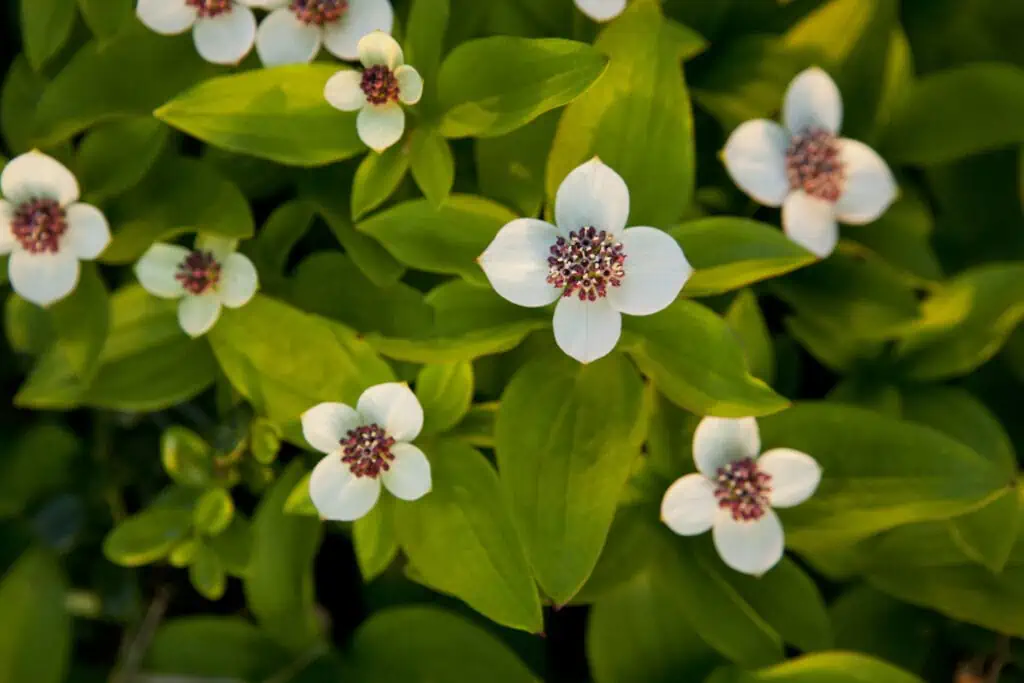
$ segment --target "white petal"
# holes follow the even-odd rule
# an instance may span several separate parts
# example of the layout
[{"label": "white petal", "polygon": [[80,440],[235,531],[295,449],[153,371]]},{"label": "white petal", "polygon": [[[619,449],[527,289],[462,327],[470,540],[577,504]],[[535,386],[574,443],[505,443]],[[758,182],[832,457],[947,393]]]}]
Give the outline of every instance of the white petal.
[{"label": "white petal", "polygon": [[432,486],[430,462],[420,449],[408,443],[397,443],[391,450],[396,459],[390,464],[390,469],[382,473],[381,478],[384,486],[394,495],[403,500],[411,501],[419,499],[430,491]]},{"label": "white petal", "polygon": [[328,103],[337,109],[348,112],[361,110],[367,103],[366,96],[361,87],[362,74],[358,71],[346,69],[338,72],[330,78],[325,86],[324,96]]},{"label": "white petal", "polygon": [[621,333],[621,314],[613,308],[606,300],[600,299],[594,302],[584,302],[573,296],[561,298],[556,307],[553,321],[554,335],[557,344],[566,354],[582,363],[592,362],[610,353],[616,345]]},{"label": "white petal", "polygon": [[845,181],[842,193],[835,206],[836,215],[841,222],[853,224],[864,224],[872,222],[881,216],[896,198],[897,192],[896,182],[887,164],[873,149],[858,141],[842,138],[839,142],[842,161],[845,167]]},{"label": "white petal", "polygon": [[17,251],[11,254],[9,261],[9,278],[14,291],[26,300],[41,306],[46,306],[64,298],[74,290],[79,278],[79,263],[73,254],[66,250],[62,250],[56,253],[47,252],[35,254],[24,251]]},{"label": "white petal", "polygon": [[186,4],[185,0],[139,0],[136,10],[136,14],[142,23],[152,30],[163,35],[174,35],[182,33],[192,26],[198,18],[198,12],[196,8]]},{"label": "white petal", "polygon": [[624,11],[626,4],[626,0],[575,0],[576,4],[581,11],[594,20],[601,22],[610,20],[616,17]]},{"label": "white petal", "polygon": [[85,260],[93,260],[101,254],[111,240],[109,225],[103,213],[93,206],[82,203],[76,203],[67,208],[68,230],[62,241],[62,246],[68,248],[77,258]]},{"label": "white petal", "polygon": [[810,456],[797,450],[786,448],[777,448],[765,452],[757,461],[758,469],[772,476],[771,483],[770,504],[774,507],[785,508],[798,505],[811,497],[820,483],[822,472],[820,465]]},{"label": "white petal", "polygon": [[497,293],[508,301],[524,307],[538,307],[547,305],[557,300],[562,291],[547,282],[549,267],[547,260],[552,246],[559,236],[558,230],[551,224],[533,218],[521,218],[504,225],[478,260],[480,265]]},{"label": "white petal", "polygon": [[420,75],[416,69],[407,65],[402,65],[395,70],[395,75],[399,85],[399,97],[402,102],[408,105],[415,105],[421,98],[423,90],[423,81]]},{"label": "white petal", "polygon": [[620,175],[595,157],[569,173],[561,184],[556,194],[555,207],[556,225],[565,233],[584,227],[591,227],[617,234],[625,228],[629,213],[630,201],[628,188]]},{"label": "white petal", "polygon": [[368,477],[357,477],[351,473],[350,468],[341,461],[340,451],[324,456],[316,466],[310,476],[309,485],[310,498],[320,514],[325,519],[339,521],[353,521],[366,515],[377,502],[380,492],[380,482],[376,479]]},{"label": "white petal", "polygon": [[358,400],[356,408],[366,423],[376,424],[384,429],[396,441],[412,441],[421,431],[424,419],[423,409],[417,398],[406,383],[391,382],[373,386],[364,391]]},{"label": "white petal", "polygon": [[178,267],[190,253],[186,248],[180,246],[157,243],[150,247],[135,265],[134,271],[142,287],[152,295],[163,298],[178,298],[185,293],[181,284],[175,277]]},{"label": "white petal", "polygon": [[680,535],[690,536],[700,534],[711,529],[718,506],[714,493],[715,487],[703,474],[693,473],[680,478],[669,487],[664,496],[661,505],[661,519],[671,530]]},{"label": "white petal", "polygon": [[363,65],[367,67],[378,65],[383,65],[393,70],[404,63],[404,56],[401,46],[387,33],[380,30],[375,30],[366,33],[359,41],[357,48],[359,58]]},{"label": "white petal", "polygon": [[362,418],[358,412],[351,407],[341,403],[325,402],[317,405],[304,412],[301,417],[303,436],[312,447],[323,453],[332,453],[338,450],[342,441],[347,438],[348,432],[362,425]]},{"label": "white petal", "polygon": [[255,16],[251,9],[236,2],[230,11],[211,18],[201,18],[195,24],[193,35],[197,51],[206,60],[214,64],[234,65],[239,63],[251,50],[254,45],[257,27]]},{"label": "white petal", "polygon": [[218,285],[218,292],[224,305],[230,308],[238,308],[248,303],[255,293],[258,287],[258,275],[255,267],[249,258],[239,253],[231,253],[223,263],[222,279]]},{"label": "white petal", "polygon": [[782,207],[782,222],[784,230],[789,239],[821,258],[825,258],[831,254],[838,241],[839,234],[835,216],[835,205],[831,202],[813,197],[800,190],[795,190],[787,197]]},{"label": "white petal", "polygon": [[320,50],[322,31],[318,26],[302,22],[289,8],[275,10],[261,21],[257,32],[255,42],[257,52],[262,63],[269,67],[288,64],[299,64],[311,62]]},{"label": "white petal", "polygon": [[692,270],[676,240],[663,231],[648,227],[635,227],[624,230],[621,239],[626,257],[624,278],[620,287],[613,287],[608,290],[608,299],[611,305],[622,313],[640,316],[653,314],[664,309],[676,299]]},{"label": "white petal", "polygon": [[729,138],[723,152],[724,164],[729,174],[738,187],[761,204],[772,207],[780,206],[790,190],[785,167],[785,158],[790,139],[789,133],[776,123],[762,119],[746,121],[735,129]]},{"label": "white petal", "polygon": [[359,42],[365,36],[375,31],[390,33],[394,23],[394,12],[389,0],[349,0],[349,5],[344,17],[340,21],[324,26],[324,46],[334,55],[344,60],[353,61],[360,58]]},{"label": "white petal", "polygon": [[755,418],[749,417],[736,419],[730,418],[706,417],[700,421],[694,434],[693,443],[693,458],[698,469],[705,477],[716,478],[718,469],[732,462],[746,458],[756,458],[760,452],[760,442],[759,429]]},{"label": "white petal", "polygon": [[0,195],[15,204],[34,198],[46,198],[54,200],[65,207],[79,198],[79,188],[76,178],[63,164],[49,156],[37,151],[32,151],[21,155],[8,162],[0,175]]},{"label": "white petal", "polygon": [[13,233],[11,225],[13,221],[14,209],[14,205],[7,201],[0,199],[0,255],[6,254],[18,247],[18,243]]},{"label": "white petal", "polygon": [[726,565],[735,570],[749,575],[760,576],[767,572],[781,560],[784,550],[784,535],[780,520],[773,510],[768,509],[758,521],[734,521],[729,511],[719,509],[713,527],[713,538],[716,549]]},{"label": "white petal", "polygon": [[383,106],[368,106],[362,109],[357,118],[357,130],[360,138],[368,147],[380,153],[400,140],[404,131],[405,123],[405,113],[398,104],[391,103]]},{"label": "white petal", "polygon": [[812,67],[798,74],[790,84],[785,95],[783,114],[783,121],[787,129],[794,134],[799,134],[811,128],[821,128],[834,134],[839,132],[842,121],[843,108],[841,96],[835,83],[829,75],[820,68]]},{"label": "white petal", "polygon": [[219,317],[221,310],[221,301],[214,295],[207,294],[198,296],[190,295],[184,297],[180,302],[178,308],[178,320],[183,330],[191,337],[196,338],[203,335],[211,329]]}]

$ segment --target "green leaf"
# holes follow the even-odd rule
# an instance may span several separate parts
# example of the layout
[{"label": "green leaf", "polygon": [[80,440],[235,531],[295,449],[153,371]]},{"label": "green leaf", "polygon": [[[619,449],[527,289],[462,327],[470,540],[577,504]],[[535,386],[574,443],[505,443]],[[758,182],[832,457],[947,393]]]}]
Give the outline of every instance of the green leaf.
[{"label": "green leaf", "polygon": [[235,512],[234,502],[229,492],[221,488],[213,488],[208,490],[199,498],[193,513],[193,524],[198,531],[209,536],[216,536],[224,532],[232,522]]},{"label": "green leaf", "polygon": [[34,120],[38,102],[49,85],[42,75],[34,73],[23,53],[19,54],[11,61],[0,90],[0,130],[10,152],[16,154],[30,151],[33,147]]},{"label": "green leaf", "polygon": [[474,380],[472,364],[467,361],[454,362],[425,365],[418,374],[415,385],[417,396],[424,410],[425,418],[422,434],[437,434],[446,432],[459,423],[469,410],[474,392]]},{"label": "green leaf", "polygon": [[192,584],[199,593],[209,600],[215,601],[223,597],[226,587],[226,575],[223,567],[216,553],[207,545],[200,543],[195,556],[189,566],[189,578]]},{"label": "green leaf", "polygon": [[409,161],[414,179],[428,201],[435,207],[441,206],[447,199],[454,183],[455,171],[455,163],[449,143],[434,129],[420,126],[414,130],[409,139]]},{"label": "green leaf", "polygon": [[351,195],[351,212],[352,220],[357,221],[371,211],[383,204],[398,188],[406,176],[410,165],[410,154],[405,145],[399,144],[390,147],[382,153],[371,152],[364,157],[354,176]]},{"label": "green leaf", "polygon": [[255,460],[261,464],[266,465],[273,463],[277,456],[281,446],[281,431],[273,422],[257,417],[250,424],[250,450]]},{"label": "green leaf", "polygon": [[112,38],[118,34],[123,26],[130,20],[134,13],[133,3],[129,0],[78,0],[79,9],[86,23],[97,38],[104,40]]},{"label": "green leaf", "polygon": [[942,280],[942,270],[932,245],[932,236],[934,221],[931,207],[919,192],[915,192],[911,186],[900,187],[900,195],[879,219],[870,224],[859,226],[846,234],[849,238],[865,246],[893,266],[906,272],[909,276],[927,281]]},{"label": "green leaf", "polygon": [[74,0],[20,0],[22,36],[26,56],[34,71],[40,71],[45,64],[60,51],[70,37],[77,13]]},{"label": "green leaf", "polygon": [[751,675],[751,682],[781,683],[924,683],[921,678],[872,657],[854,653],[835,652],[807,655],[760,671]]},{"label": "green leaf", "polygon": [[12,517],[18,515],[39,496],[52,492],[70,480],[76,458],[82,453],[82,445],[72,432],[62,425],[45,422],[36,422],[15,439],[6,438],[0,457],[0,517]]},{"label": "green leaf", "polygon": [[921,671],[931,649],[938,616],[898,601],[862,583],[849,589],[829,606],[835,633],[837,648],[873,656],[912,671]]},{"label": "green leaf", "polygon": [[437,106],[437,78],[443,56],[445,39],[451,8],[451,0],[414,0],[409,10],[409,17],[405,27],[404,51],[406,62],[416,68],[424,82],[424,91],[420,108],[427,112],[432,112]]},{"label": "green leaf", "polygon": [[131,117],[97,126],[87,133],[78,147],[77,164],[77,173],[86,201],[100,204],[123,193],[139,183],[154,166],[164,149],[169,136],[167,128],[150,117]]},{"label": "green leaf", "polygon": [[203,541],[213,549],[225,570],[230,575],[243,578],[247,575],[252,552],[252,535],[250,523],[244,516],[237,512],[233,515],[230,525],[217,536],[205,539]]},{"label": "green leaf", "polygon": [[286,499],[283,506],[284,511],[289,514],[314,516],[319,517],[319,513],[312,502],[309,493],[309,485],[310,473],[306,473],[293,488]]},{"label": "green leaf", "polygon": [[289,654],[255,626],[239,617],[207,616],[192,616],[173,619],[161,625],[145,654],[144,667],[146,671],[158,674],[192,676],[236,678],[240,680],[262,680],[285,668],[291,661]]},{"label": "green leaf", "polygon": [[473,404],[462,420],[446,435],[452,438],[460,439],[477,448],[494,448],[494,429],[498,404],[494,403]]},{"label": "green leaf", "polygon": [[441,123],[441,133],[447,137],[483,137],[501,135],[516,129],[546,112],[571,102],[585,92],[604,72],[608,61],[595,48],[582,43],[556,38],[533,39],[504,36],[496,36],[468,41],[455,48],[443,62],[438,78],[439,97],[444,114]]},{"label": "green leaf", "polygon": [[214,476],[213,450],[198,434],[182,426],[172,426],[163,432],[161,439],[161,459],[166,473],[178,484],[195,488],[205,488],[212,483]]},{"label": "green leaf", "polygon": [[399,550],[395,529],[393,506],[387,498],[383,498],[368,513],[354,522],[352,526],[352,540],[357,562],[364,582],[369,583],[385,571],[397,557]]},{"label": "green leaf", "polygon": [[502,136],[475,139],[474,145],[477,174],[481,193],[512,208],[525,217],[539,215],[545,194],[545,169],[560,112],[552,111],[539,117],[530,123]]},{"label": "green leaf", "polygon": [[192,520],[191,505],[179,504],[177,505],[155,505],[120,522],[105,538],[103,544],[103,553],[105,557],[116,564],[127,567],[136,567],[152,563],[166,556],[177,543],[186,537],[191,528]]},{"label": "green leaf", "polygon": [[747,365],[752,375],[770,385],[774,379],[776,366],[775,351],[769,329],[759,306],[757,298],[751,290],[742,290],[732,302],[725,315],[725,321],[736,335],[743,350]]},{"label": "green leaf", "polygon": [[0,581],[0,604],[4,605],[0,613],[0,683],[62,683],[68,670],[72,648],[72,621],[65,608],[65,600],[68,587],[61,568],[54,557],[45,550],[34,547],[22,554]]}]

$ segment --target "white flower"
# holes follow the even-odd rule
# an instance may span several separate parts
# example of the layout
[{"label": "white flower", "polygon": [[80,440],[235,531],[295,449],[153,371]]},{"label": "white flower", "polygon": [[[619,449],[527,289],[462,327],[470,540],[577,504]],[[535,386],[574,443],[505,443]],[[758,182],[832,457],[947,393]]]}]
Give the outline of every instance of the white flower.
[{"label": "white flower", "polygon": [[331,77],[325,87],[325,97],[330,104],[341,111],[358,111],[357,128],[360,139],[373,150],[381,152],[397,142],[403,135],[405,124],[405,114],[399,102],[411,105],[419,101],[423,88],[423,81],[415,68],[405,65],[402,49],[390,35],[377,31],[364,36],[358,43],[359,59],[366,68],[362,71],[344,70]]},{"label": "white flower", "polygon": [[692,270],[677,242],[664,232],[650,227],[625,228],[629,212],[629,193],[626,184],[616,172],[595,158],[569,173],[557,191],[555,206],[556,226],[534,218],[518,218],[503,227],[478,260],[497,294],[522,307],[542,307],[558,300],[553,321],[556,342],[568,355],[584,363],[603,357],[615,347],[621,332],[621,314],[647,316],[666,308],[678,296]]},{"label": "white flower", "polygon": [[323,519],[351,522],[366,515],[379,499],[381,482],[394,496],[411,502],[427,494],[432,488],[430,464],[423,452],[411,443],[421,431],[424,419],[423,409],[415,395],[405,383],[386,383],[369,388],[360,396],[355,409],[340,403],[322,403],[306,411],[301,418],[304,438],[314,449],[326,454],[314,468],[309,481],[309,496]]},{"label": "white flower", "polygon": [[257,0],[138,0],[136,11],[140,21],[152,30],[163,35],[178,35],[192,28],[194,42],[198,53],[208,62],[227,65],[237,64],[252,50],[256,35],[256,18],[250,6],[256,4]]},{"label": "white flower", "polygon": [[821,468],[811,456],[788,448],[773,449],[761,455],[759,430],[755,418],[730,419],[706,417],[698,425],[693,442],[693,457],[699,473],[689,474],[679,479],[666,490],[661,506],[662,521],[677,534],[691,536],[713,529],[714,544],[725,563],[736,571],[759,576],[774,567],[783,556],[784,534],[780,521],[773,509],[795,506],[807,500],[817,488],[821,478]]},{"label": "white flower", "polygon": [[358,44],[361,38],[374,31],[391,32],[395,15],[389,0],[257,0],[261,6],[272,11],[260,24],[256,37],[256,49],[264,65],[271,66],[286,64],[308,63],[313,60],[323,46],[336,57],[346,60],[356,60],[359,56]]},{"label": "white flower", "polygon": [[63,298],[75,290],[79,277],[79,260],[95,260],[110,242],[111,236],[107,220],[97,208],[77,201],[79,197],[79,186],[73,174],[58,161],[36,150],[16,157],[6,165],[0,177],[0,255],[9,254],[9,276],[13,289],[23,298],[44,307]]},{"label": "white flower", "polygon": [[178,310],[178,319],[183,330],[191,337],[199,337],[211,329],[220,315],[222,305],[231,308],[240,308],[250,301],[259,286],[257,272],[252,262],[245,255],[235,252],[237,241],[222,237],[202,236],[197,239],[193,251],[177,245],[156,243],[140,258],[135,267],[136,276],[144,289],[156,296],[169,299],[181,298]]},{"label": "white flower", "polygon": [[784,230],[790,239],[823,259],[832,253],[838,240],[837,220],[849,224],[867,224],[881,216],[896,198],[897,188],[890,169],[878,154],[861,142],[838,137],[842,116],[841,96],[834,81],[821,69],[811,68],[798,75],[790,84],[785,96],[783,115],[785,128],[771,121],[761,119],[744,122],[729,137],[724,150],[724,163],[733,180],[743,191],[762,204],[773,207],[782,206],[782,222]]},{"label": "white flower", "polygon": [[616,17],[624,11],[626,4],[626,0],[575,0],[575,3],[581,11],[595,21],[602,22],[608,21]]}]

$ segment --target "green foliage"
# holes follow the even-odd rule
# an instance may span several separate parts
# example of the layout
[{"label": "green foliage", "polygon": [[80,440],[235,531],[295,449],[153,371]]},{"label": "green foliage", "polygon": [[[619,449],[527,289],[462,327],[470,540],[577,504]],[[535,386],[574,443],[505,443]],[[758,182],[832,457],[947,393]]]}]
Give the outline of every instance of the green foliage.
[{"label": "green foliage", "polygon": [[57,559],[47,550],[33,547],[21,555],[0,580],[0,601],[4,606],[0,619],[0,681],[7,683],[29,680],[45,683],[58,683],[64,679],[70,663],[72,646],[72,620],[65,610],[64,601],[67,583]]}]

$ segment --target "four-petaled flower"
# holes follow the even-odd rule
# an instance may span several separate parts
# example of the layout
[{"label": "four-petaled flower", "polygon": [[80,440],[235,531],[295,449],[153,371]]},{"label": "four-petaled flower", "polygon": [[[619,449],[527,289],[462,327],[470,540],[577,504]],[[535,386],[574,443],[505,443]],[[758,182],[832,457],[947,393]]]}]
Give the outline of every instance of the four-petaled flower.
[{"label": "four-petaled flower", "polygon": [[357,128],[360,139],[371,149],[380,152],[395,144],[402,136],[405,126],[405,114],[400,103],[411,105],[419,101],[423,88],[423,81],[415,68],[405,65],[402,49],[390,35],[379,31],[368,34],[360,40],[358,45],[359,59],[365,67],[364,71],[347,70],[341,71],[330,78],[325,87],[325,97],[330,104],[341,111],[358,111]]},{"label": "four-petaled flower", "polygon": [[890,169],[878,154],[861,142],[839,137],[843,106],[839,91],[832,79],[821,69],[811,68],[798,75],[790,84],[784,98],[783,117],[785,128],[771,121],[761,119],[745,122],[730,135],[724,150],[724,163],[731,177],[742,190],[762,204],[773,207],[782,206],[782,227],[790,239],[823,259],[832,253],[838,240],[837,220],[849,224],[867,224],[879,218],[896,198],[897,188]]},{"label": "four-petaled flower", "polygon": [[301,418],[304,437],[311,446],[325,455],[315,467],[309,479],[309,496],[323,519],[349,521],[361,518],[371,510],[378,500],[382,483],[394,496],[411,502],[427,494],[432,487],[430,463],[422,451],[410,443],[420,434],[424,419],[423,410],[417,398],[407,385],[400,383],[386,383],[369,388],[360,396],[355,409],[341,403],[322,403],[306,411]]},{"label": "four-petaled flower", "polygon": [[693,457],[699,473],[685,475],[668,488],[661,503],[661,516],[664,523],[677,534],[691,536],[712,529],[715,547],[726,564],[737,571],[753,575],[762,575],[776,565],[784,554],[784,535],[780,520],[773,509],[795,506],[807,500],[817,488],[821,478],[821,468],[811,456],[789,448],[776,448],[762,454],[758,427],[755,418],[732,419],[705,417],[698,426],[693,441]]},{"label": "four-petaled flower", "polygon": [[238,308],[249,302],[258,288],[258,277],[255,267],[247,257],[235,251],[237,244],[235,240],[210,236],[197,237],[193,251],[180,246],[156,243],[136,263],[135,272],[142,287],[155,296],[171,299],[180,298],[178,317],[182,329],[191,337],[199,337],[211,329],[221,313],[221,307]]},{"label": "four-petaled flower", "polygon": [[625,183],[616,172],[595,158],[572,171],[559,187],[555,202],[556,225],[532,218],[518,218],[503,227],[478,260],[497,294],[522,307],[543,307],[557,300],[553,322],[555,341],[568,355],[586,364],[612,352],[621,334],[621,314],[643,316],[659,312],[676,299],[692,270],[677,242],[664,232],[650,227],[625,228],[629,212],[629,193]]},{"label": "four-petaled flower", "polygon": [[263,7],[272,11],[260,24],[256,38],[256,49],[264,65],[271,66],[311,62],[323,46],[335,56],[345,60],[359,59],[358,43],[363,37],[374,31],[391,32],[395,15],[389,0],[255,0]]},{"label": "four-petaled flower", "polygon": [[152,30],[163,35],[178,35],[192,28],[194,42],[198,53],[206,60],[212,63],[230,65],[239,63],[251,50],[254,44],[257,26],[256,18],[251,8],[259,0],[139,0],[136,10],[140,21]]},{"label": "four-petaled flower", "polygon": [[626,0],[575,0],[578,9],[595,21],[602,22],[609,21],[613,19],[623,12],[626,6]]},{"label": "four-petaled flower", "polygon": [[103,252],[111,238],[107,220],[97,208],[78,201],[80,190],[75,176],[58,161],[35,150],[15,158],[4,167],[0,180],[0,255],[10,254],[8,272],[13,289],[23,298],[44,307],[63,298],[75,290],[79,277],[79,260],[94,260]]}]

